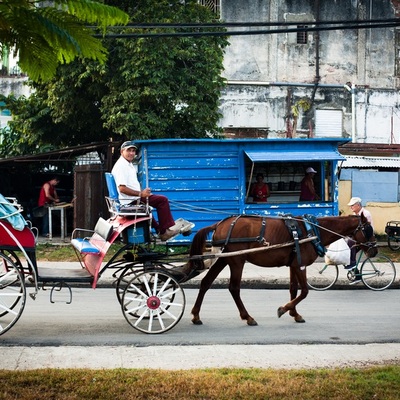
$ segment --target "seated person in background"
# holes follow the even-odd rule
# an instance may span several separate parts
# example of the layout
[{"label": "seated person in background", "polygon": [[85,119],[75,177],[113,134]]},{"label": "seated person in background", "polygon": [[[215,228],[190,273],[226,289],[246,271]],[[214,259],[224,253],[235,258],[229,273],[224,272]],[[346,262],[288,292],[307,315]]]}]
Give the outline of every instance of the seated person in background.
[{"label": "seated person in background", "polygon": [[253,201],[256,202],[267,202],[267,199],[270,195],[270,191],[268,185],[263,181],[264,177],[262,173],[258,173],[256,176],[256,182],[253,184],[251,192],[251,196],[253,197]]},{"label": "seated person in background", "polygon": [[179,230],[170,229],[176,225],[170,210],[169,201],[167,197],[162,195],[157,195],[151,194],[151,188],[146,188],[142,190],[137,177],[137,168],[132,162],[136,155],[137,147],[133,141],[127,141],[122,144],[120,151],[121,155],[115,164],[111,172],[114,177],[119,193],[119,198],[122,205],[136,204],[139,199],[144,203],[148,200],[149,205],[157,210],[159,221],[158,223],[153,217],[152,227],[157,231],[161,240],[165,241],[179,234]]}]

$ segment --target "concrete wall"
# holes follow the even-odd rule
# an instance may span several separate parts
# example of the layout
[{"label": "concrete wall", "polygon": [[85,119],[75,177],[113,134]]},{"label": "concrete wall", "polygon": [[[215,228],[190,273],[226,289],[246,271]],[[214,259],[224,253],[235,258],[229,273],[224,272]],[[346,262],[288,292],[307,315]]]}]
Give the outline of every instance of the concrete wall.
[{"label": "concrete wall", "polygon": [[[395,220],[400,221],[400,204],[397,202],[390,202],[392,203],[384,202],[368,201],[366,197],[361,197],[363,201],[363,206],[368,209],[371,213],[373,220],[375,232],[380,235],[385,235],[385,228],[388,221]],[[347,180],[345,181],[341,180],[339,183],[339,209],[342,215],[350,215],[353,213],[347,204],[352,196],[352,182]]]},{"label": "concrete wall", "polygon": [[28,78],[24,77],[4,77],[0,79],[0,93],[5,96],[12,94],[17,97],[22,96],[29,96],[32,90],[25,84]]},{"label": "concrete wall", "polygon": [[[354,82],[357,86],[355,97],[356,142],[399,143],[400,139],[400,114],[398,110],[400,77],[399,58],[395,50],[399,44],[393,28],[376,29],[321,31],[318,40],[316,32],[308,32],[308,44],[296,44],[295,33],[231,36],[230,45],[226,51],[224,62],[224,75],[230,84],[221,96],[221,111],[223,115],[220,121],[221,127],[242,127],[269,128],[269,137],[281,137],[286,131],[286,119],[290,112],[290,106],[303,97],[312,98],[314,88],[303,86],[317,81],[321,85],[316,92],[312,109],[299,119],[299,136],[308,134],[310,125],[315,132],[315,109],[334,109],[343,111],[343,137],[352,137],[352,111],[351,94],[342,87],[346,82]],[[305,21],[315,21],[318,14],[316,4],[320,3],[319,20],[344,20],[394,18],[399,12],[399,3],[392,0],[334,0],[306,0],[299,2],[276,0],[221,0],[222,20],[229,22],[292,21],[299,24]],[[235,81],[253,82],[237,86]],[[235,28],[231,30],[267,28]]]}]

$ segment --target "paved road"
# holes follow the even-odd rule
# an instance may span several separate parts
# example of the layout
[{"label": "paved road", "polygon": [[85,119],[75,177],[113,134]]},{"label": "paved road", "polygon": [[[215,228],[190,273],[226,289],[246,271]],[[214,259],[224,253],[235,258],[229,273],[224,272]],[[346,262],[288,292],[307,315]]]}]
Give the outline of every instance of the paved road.
[{"label": "paved road", "polygon": [[208,293],[201,316],[205,325],[195,327],[190,321],[190,309],[197,293],[197,289],[185,289],[187,305],[184,317],[174,329],[160,335],[147,335],[134,330],[125,322],[112,289],[74,289],[74,302],[70,306],[62,303],[49,304],[47,292],[40,292],[36,301],[29,299],[20,321],[7,333],[0,337],[0,369],[24,369],[50,367],[61,368],[67,367],[106,368],[126,367],[131,368],[154,368],[177,369],[212,367],[268,367],[281,368],[324,367],[350,365],[354,366],[400,360],[400,309],[398,305],[399,290],[373,292],[368,290],[312,292],[298,309],[307,322],[303,324],[297,324],[287,315],[277,319],[276,308],[288,300],[288,290],[243,290],[243,298],[249,311],[258,322],[258,327],[250,327],[241,321],[227,289],[213,289]]}]

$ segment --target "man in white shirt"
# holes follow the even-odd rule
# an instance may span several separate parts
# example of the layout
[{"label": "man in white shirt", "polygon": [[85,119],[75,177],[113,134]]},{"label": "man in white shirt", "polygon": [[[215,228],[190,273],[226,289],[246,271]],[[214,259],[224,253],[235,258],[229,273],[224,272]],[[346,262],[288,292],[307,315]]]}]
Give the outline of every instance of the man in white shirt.
[{"label": "man in white shirt", "polygon": [[179,233],[179,230],[170,229],[175,223],[170,210],[169,199],[165,196],[151,194],[151,188],[146,188],[142,190],[137,177],[137,167],[132,162],[136,155],[137,147],[133,141],[127,141],[122,144],[120,151],[121,155],[115,164],[111,172],[114,177],[118,189],[120,202],[123,206],[131,203],[135,203],[139,200],[145,203],[148,198],[149,205],[157,210],[159,223],[153,218],[152,226],[158,233],[161,240],[166,241]]}]

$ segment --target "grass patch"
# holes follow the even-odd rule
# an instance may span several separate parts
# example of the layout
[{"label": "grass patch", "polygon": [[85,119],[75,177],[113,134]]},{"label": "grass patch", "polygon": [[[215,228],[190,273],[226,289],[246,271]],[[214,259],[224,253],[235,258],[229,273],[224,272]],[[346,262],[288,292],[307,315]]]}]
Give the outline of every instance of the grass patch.
[{"label": "grass patch", "polygon": [[77,369],[61,370],[53,369],[22,371],[0,371],[0,399],[100,399],[104,400],[127,399],[158,399],[217,399],[221,400],[284,399],[350,399],[354,400],[361,399],[390,400],[399,398],[400,386],[400,366],[380,366],[360,369],[333,369],[299,370],[247,369],[224,369],[169,371],[140,369],[88,370]]}]

